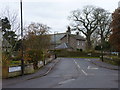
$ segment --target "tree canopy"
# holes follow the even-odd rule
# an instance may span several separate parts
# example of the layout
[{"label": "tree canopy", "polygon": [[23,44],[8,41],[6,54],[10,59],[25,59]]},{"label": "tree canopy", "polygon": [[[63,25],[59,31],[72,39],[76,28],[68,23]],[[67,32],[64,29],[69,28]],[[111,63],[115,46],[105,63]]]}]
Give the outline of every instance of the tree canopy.
[{"label": "tree canopy", "polygon": [[112,35],[110,37],[110,41],[112,45],[113,45],[117,52],[118,50],[120,53],[120,8],[119,8],[117,9],[116,9],[114,13],[112,15],[112,24],[111,22]]},{"label": "tree canopy", "polygon": [[105,10],[101,8],[93,6],[86,6],[81,10],[77,9],[77,10],[72,11],[70,16],[69,17],[70,20],[72,20],[72,24],[71,27],[72,25],[72,30],[77,30],[83,33],[86,37],[87,45],[87,49],[91,49],[92,47],[91,37],[93,33],[97,30],[98,30],[99,34],[100,35],[105,38],[105,35],[107,38],[108,34],[104,35],[103,36],[103,32],[104,32],[108,33],[109,27],[108,28],[110,20],[108,19],[110,18],[108,12]]}]

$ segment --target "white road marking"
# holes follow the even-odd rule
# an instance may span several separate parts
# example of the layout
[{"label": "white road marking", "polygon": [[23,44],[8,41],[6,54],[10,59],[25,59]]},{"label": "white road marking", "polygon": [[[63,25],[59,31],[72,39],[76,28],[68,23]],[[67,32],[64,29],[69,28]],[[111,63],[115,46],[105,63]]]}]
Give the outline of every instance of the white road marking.
[{"label": "white road marking", "polygon": [[81,68],[80,65],[74,60],[75,63],[79,69],[81,69],[81,70],[87,77],[88,74],[82,69]]},{"label": "white road marking", "polygon": [[58,84],[61,84],[59,85],[64,84],[70,82],[76,79],[70,79],[68,80],[59,82]]},{"label": "white road marking", "polygon": [[90,66],[89,65],[87,69],[97,69],[99,68],[92,67]]},{"label": "white road marking", "polygon": [[90,67],[89,65],[87,69],[90,69]]},{"label": "white road marking", "polygon": [[79,69],[81,68],[79,67],[81,66],[77,65]]},{"label": "white road marking", "polygon": [[87,61],[92,61],[89,59],[84,59]]},{"label": "white road marking", "polygon": [[88,74],[83,70],[82,71],[87,77]]}]

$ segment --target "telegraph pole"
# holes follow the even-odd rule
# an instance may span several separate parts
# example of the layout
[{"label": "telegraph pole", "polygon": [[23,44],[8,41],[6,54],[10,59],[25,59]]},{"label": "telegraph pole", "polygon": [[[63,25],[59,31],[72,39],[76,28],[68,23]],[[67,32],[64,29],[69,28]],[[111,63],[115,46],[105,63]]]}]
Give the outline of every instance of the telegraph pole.
[{"label": "telegraph pole", "polygon": [[103,45],[101,45],[101,59],[103,63]]},{"label": "telegraph pole", "polygon": [[24,75],[24,65],[23,52],[23,23],[22,10],[22,0],[20,0],[20,5],[21,17],[21,42],[22,40],[21,45],[21,56],[22,54],[21,63],[21,75]]},{"label": "telegraph pole", "polygon": [[56,47],[55,49],[56,45],[56,36],[55,36],[57,33],[58,32],[54,31],[54,51],[55,59],[57,58],[56,51]]}]

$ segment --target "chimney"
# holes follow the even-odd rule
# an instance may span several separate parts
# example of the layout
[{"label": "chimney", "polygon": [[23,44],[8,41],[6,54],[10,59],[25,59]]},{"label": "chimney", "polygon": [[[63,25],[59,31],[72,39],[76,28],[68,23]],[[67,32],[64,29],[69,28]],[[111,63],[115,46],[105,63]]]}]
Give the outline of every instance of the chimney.
[{"label": "chimney", "polygon": [[69,44],[69,37],[71,33],[70,26],[67,27],[66,35],[67,39],[67,43]]},{"label": "chimney", "polygon": [[76,32],[76,35],[79,35],[79,32]]},{"label": "chimney", "polygon": [[70,26],[68,26],[67,29],[66,33],[71,34]]}]

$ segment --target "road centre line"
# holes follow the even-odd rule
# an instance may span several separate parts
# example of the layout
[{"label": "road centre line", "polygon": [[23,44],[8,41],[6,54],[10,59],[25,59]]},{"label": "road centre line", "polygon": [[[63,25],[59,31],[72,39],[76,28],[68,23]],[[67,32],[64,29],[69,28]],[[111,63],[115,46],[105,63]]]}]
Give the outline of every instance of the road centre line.
[{"label": "road centre line", "polygon": [[84,70],[80,68],[80,66],[74,59],[74,62],[77,66],[80,70],[81,69],[82,72],[87,76],[88,75]]}]

